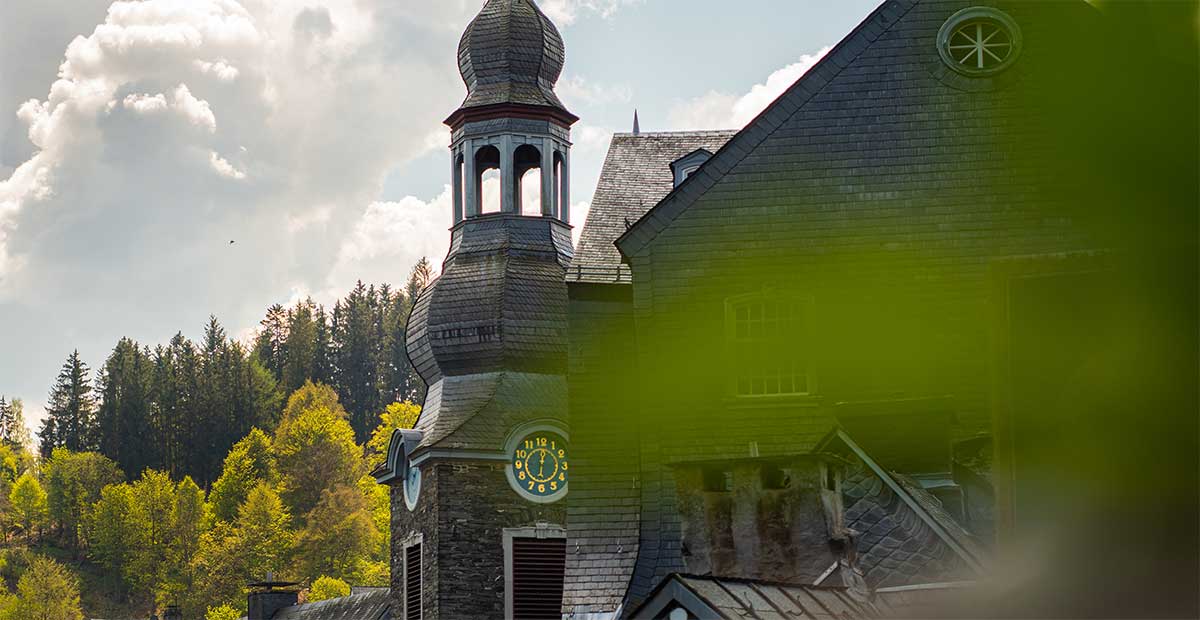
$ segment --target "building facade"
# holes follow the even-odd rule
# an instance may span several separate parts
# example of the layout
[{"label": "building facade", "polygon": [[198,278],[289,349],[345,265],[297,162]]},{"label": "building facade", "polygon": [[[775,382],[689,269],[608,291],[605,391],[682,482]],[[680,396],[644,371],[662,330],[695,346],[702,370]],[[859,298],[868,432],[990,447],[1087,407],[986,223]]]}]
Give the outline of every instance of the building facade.
[{"label": "building facade", "polygon": [[[985,579],[994,558],[993,403],[998,266],[1023,257],[1095,257],[1108,246],[1079,208],[1082,185],[1070,136],[1095,127],[1061,127],[1072,96],[1101,81],[1097,10],[1084,2],[1037,3],[996,0],[886,0],[758,117],[738,131],[640,132],[614,135],[578,249],[571,246],[568,222],[570,127],[576,120],[553,93],[564,58],[562,38],[532,0],[489,0],[464,34],[458,56],[468,98],[450,118],[453,203],[452,243],[440,277],[420,296],[408,325],[408,352],[430,389],[416,430],[397,431],[378,481],[392,486],[393,618],[708,618],[819,610],[858,617],[903,613],[925,599],[912,593]],[[500,171],[499,211],[483,209],[482,174]],[[526,172],[539,169],[540,204],[524,204]]]}]

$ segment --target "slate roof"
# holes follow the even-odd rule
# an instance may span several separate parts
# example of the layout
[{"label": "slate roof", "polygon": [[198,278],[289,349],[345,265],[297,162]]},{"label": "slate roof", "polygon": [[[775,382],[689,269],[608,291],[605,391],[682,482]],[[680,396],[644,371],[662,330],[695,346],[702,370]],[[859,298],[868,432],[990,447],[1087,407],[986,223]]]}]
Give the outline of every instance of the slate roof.
[{"label": "slate roof", "polygon": [[868,586],[876,588],[951,581],[979,577],[987,555],[974,538],[945,511],[940,502],[914,481],[902,475],[884,469],[843,431],[837,428],[818,449],[839,454],[851,461],[842,482],[845,526],[856,532],[857,556],[854,567],[863,574]]},{"label": "slate roof", "polygon": [[871,603],[854,598],[845,588],[840,588],[705,576],[673,574],[663,580],[647,600],[629,616],[636,619],[653,618],[670,607],[664,607],[664,594],[674,603],[683,603],[692,615],[707,618],[715,617],[727,619],[782,620],[845,620],[879,618],[880,614]]},{"label": "slate roof", "polygon": [[392,620],[390,597],[390,588],[364,588],[363,590],[344,597],[317,602],[297,605],[278,610],[271,620]]},{"label": "slate roof", "polygon": [[564,419],[567,408],[567,393],[566,378],[562,375],[510,372],[494,372],[481,374],[447,377],[429,386],[423,410],[415,428],[424,434],[415,449],[442,447],[466,450],[496,451],[503,448],[502,441],[515,425],[531,419]]},{"label": "slate roof", "polygon": [[552,22],[540,10],[532,0],[489,0],[466,29],[460,41],[458,55],[460,72],[469,92],[460,109],[510,103],[552,107],[566,111],[554,91],[554,86],[562,71],[565,55],[563,40]]},{"label": "slate roof", "polygon": [[687,182],[672,190],[621,234],[615,242],[623,255],[631,256],[639,252],[698,198],[714,186],[723,175],[748,156],[764,140],[796,113],[876,40],[911,9],[920,0],[888,0],[878,7],[814,66],[743,129],[724,143],[711,159],[689,177]]},{"label": "slate roof", "polygon": [[568,281],[601,282],[629,282],[629,271],[613,243],[624,231],[674,188],[674,176],[671,165],[674,161],[699,149],[715,152],[738,132],[732,130],[640,133],[618,133],[613,136],[568,277]]},{"label": "slate roof", "polygon": [[562,277],[572,255],[570,229],[557,219],[524,217],[514,214],[497,213],[466,219],[453,228],[450,250],[444,262],[441,276],[424,290],[415,303],[406,328],[406,346],[409,359],[428,386],[437,382],[443,376],[482,373],[509,369],[550,373],[564,373],[566,364],[567,292]]}]

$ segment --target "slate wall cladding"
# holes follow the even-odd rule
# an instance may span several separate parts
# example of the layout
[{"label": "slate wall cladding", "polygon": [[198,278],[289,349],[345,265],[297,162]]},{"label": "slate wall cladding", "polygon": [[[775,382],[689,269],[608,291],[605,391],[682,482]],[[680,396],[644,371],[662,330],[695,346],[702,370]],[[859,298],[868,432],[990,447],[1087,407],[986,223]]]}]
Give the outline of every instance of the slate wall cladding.
[{"label": "slate wall cladding", "polygon": [[621,605],[637,555],[640,493],[638,481],[637,405],[634,391],[613,387],[631,385],[637,369],[629,285],[570,284],[570,311],[569,400],[572,419],[572,480],[568,499],[568,546],[563,605],[564,613],[610,611]]},{"label": "slate wall cladding", "polygon": [[425,615],[426,620],[471,618],[483,620],[504,618],[504,565],[503,532],[504,528],[531,527],[540,523],[561,526],[566,522],[565,505],[561,502],[550,504],[536,504],[520,498],[506,482],[503,462],[454,460],[439,462],[433,467],[437,472],[440,502],[437,518],[438,538],[437,583],[447,586],[433,591],[426,585],[426,592],[437,592],[437,616]]},{"label": "slate wall cladding", "polygon": [[[639,367],[656,369],[640,375],[642,492],[641,541],[631,597],[637,601],[662,575],[681,568],[676,494],[662,464],[682,460],[788,454],[806,451],[832,424],[831,406],[836,402],[904,397],[954,395],[959,439],[988,431],[989,263],[997,257],[1094,249],[1093,243],[1056,200],[1055,147],[1030,96],[1065,69],[1051,47],[1055,28],[1071,28],[1087,4],[933,0],[889,0],[796,88],[737,138],[628,234],[632,241],[653,238],[631,255]],[[743,400],[729,398],[724,366],[724,300],[733,295],[775,290],[812,297],[818,395],[808,398]],[[944,77],[934,44],[939,26],[958,9],[978,4],[997,5],[1022,27],[1026,48],[1004,78],[977,89],[963,89]]]}]

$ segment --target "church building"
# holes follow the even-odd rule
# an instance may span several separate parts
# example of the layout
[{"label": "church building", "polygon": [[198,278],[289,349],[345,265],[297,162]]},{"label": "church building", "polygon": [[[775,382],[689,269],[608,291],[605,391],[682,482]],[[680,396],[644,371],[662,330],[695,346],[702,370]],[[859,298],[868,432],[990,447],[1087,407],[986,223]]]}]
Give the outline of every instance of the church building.
[{"label": "church building", "polygon": [[[997,370],[1012,282],[1033,272],[1088,278],[1109,268],[1105,245],[1073,210],[1074,178],[1050,163],[1068,160],[1054,125],[1060,93],[1097,77],[1087,65],[1045,61],[1088,56],[1089,49],[1053,33],[1091,29],[1100,14],[1086,2],[1039,3],[999,0],[885,0],[800,79],[742,130],[672,132],[634,131],[614,135],[577,248],[569,224],[572,115],[553,91],[566,57],[562,36],[533,0],[488,0],[462,36],[457,57],[468,96],[448,118],[453,205],[450,249],[439,276],[418,298],[407,326],[407,353],[429,388],[416,428],[396,432],[376,479],[391,488],[391,592],[364,592],[324,607],[370,605],[372,620],[531,619],[869,618],[919,615],[924,606],[988,579],[999,540],[1021,537],[1007,447],[1028,421],[1016,407],[996,423]],[[500,171],[500,211],[483,211],[483,175]],[[334,618],[298,606],[273,617]],[[540,171],[538,192],[521,187],[527,171]]]}]

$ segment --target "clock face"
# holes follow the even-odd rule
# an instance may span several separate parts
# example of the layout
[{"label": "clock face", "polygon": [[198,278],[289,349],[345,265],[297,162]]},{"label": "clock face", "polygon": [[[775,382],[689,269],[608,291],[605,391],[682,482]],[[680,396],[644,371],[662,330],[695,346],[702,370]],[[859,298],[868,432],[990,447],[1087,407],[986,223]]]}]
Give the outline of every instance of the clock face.
[{"label": "clock face", "polygon": [[560,434],[546,430],[538,430],[531,433],[518,440],[510,455],[509,475],[511,481],[518,492],[530,499],[543,502],[559,500],[566,491],[569,478],[569,458],[567,442]]},{"label": "clock face", "polygon": [[406,506],[410,511],[415,509],[419,496],[421,481],[421,473],[418,467],[409,465],[407,469],[407,473],[403,487],[403,493]]}]

